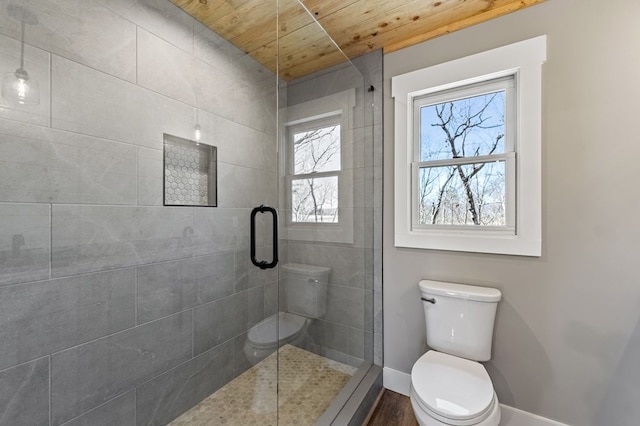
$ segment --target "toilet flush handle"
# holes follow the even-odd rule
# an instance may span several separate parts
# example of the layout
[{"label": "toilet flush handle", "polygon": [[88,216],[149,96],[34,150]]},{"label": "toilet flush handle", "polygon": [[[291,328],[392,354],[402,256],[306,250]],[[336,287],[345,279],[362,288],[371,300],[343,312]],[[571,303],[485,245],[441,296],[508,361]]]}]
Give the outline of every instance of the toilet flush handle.
[{"label": "toilet flush handle", "polygon": [[430,298],[421,297],[421,300],[425,302],[428,302],[432,304],[435,304],[436,302],[435,298],[432,298],[428,299]]}]

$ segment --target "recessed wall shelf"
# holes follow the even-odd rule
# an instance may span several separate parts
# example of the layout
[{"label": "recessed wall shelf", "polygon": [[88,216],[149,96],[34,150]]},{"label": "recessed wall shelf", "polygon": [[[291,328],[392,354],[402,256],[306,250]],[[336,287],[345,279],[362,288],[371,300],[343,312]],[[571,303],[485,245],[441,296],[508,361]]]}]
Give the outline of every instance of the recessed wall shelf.
[{"label": "recessed wall shelf", "polygon": [[217,147],[170,135],[164,133],[164,206],[208,206],[213,207],[217,206]]}]

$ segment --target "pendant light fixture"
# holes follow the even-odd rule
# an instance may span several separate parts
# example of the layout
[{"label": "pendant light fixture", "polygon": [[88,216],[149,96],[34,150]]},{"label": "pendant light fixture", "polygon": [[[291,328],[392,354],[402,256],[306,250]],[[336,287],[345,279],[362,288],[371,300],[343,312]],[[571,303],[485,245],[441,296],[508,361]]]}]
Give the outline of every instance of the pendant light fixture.
[{"label": "pendant light fixture", "polygon": [[20,67],[13,72],[4,75],[1,93],[3,98],[11,102],[23,105],[36,105],[40,103],[40,95],[38,82],[31,79],[24,67],[24,44],[25,24],[35,25],[39,22],[33,13],[21,6],[11,4],[7,8],[8,14],[21,22],[21,38]]}]

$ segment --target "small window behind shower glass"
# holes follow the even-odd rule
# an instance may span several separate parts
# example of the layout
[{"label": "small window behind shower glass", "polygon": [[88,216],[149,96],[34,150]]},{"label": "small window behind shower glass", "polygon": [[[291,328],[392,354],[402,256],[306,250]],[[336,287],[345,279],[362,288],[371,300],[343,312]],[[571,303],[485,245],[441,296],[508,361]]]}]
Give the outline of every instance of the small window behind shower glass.
[{"label": "small window behind shower glass", "polygon": [[217,151],[216,147],[170,135],[164,133],[164,206],[217,206]]}]

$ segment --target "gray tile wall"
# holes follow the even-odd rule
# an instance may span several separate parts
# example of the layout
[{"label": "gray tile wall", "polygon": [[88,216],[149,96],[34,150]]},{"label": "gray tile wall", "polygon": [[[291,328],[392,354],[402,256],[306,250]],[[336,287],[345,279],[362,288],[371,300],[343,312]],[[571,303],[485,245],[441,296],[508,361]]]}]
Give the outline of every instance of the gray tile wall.
[{"label": "gray tile wall", "polygon": [[[248,329],[274,310],[275,273],[259,271],[248,264],[250,207],[277,203],[276,77],[201,25],[167,0],[24,0],[19,3],[37,15],[39,24],[26,26],[25,67],[40,86],[42,100],[38,106],[11,105],[0,98],[0,425],[104,425],[165,424],[249,367],[241,349]],[[219,166],[219,208],[162,207],[162,152],[163,132],[192,140],[195,123],[201,125],[204,143],[217,145]],[[0,0],[0,73],[12,72],[19,66],[20,24],[5,12],[12,0]]]},{"label": "gray tile wall", "polygon": [[[366,359],[382,366],[382,144],[382,51],[376,51],[353,60],[353,65],[345,64],[287,83],[287,105],[289,106],[319,98],[351,88],[356,88],[356,104],[354,130],[352,174],[353,178],[354,244],[321,243],[312,241],[287,241],[282,255],[283,261],[331,267],[332,271],[328,283],[324,284],[327,297],[326,313],[312,324],[310,349],[341,362],[357,365]],[[286,285],[280,282],[280,293],[286,291]],[[286,302],[286,294],[280,294],[281,303]]]}]

